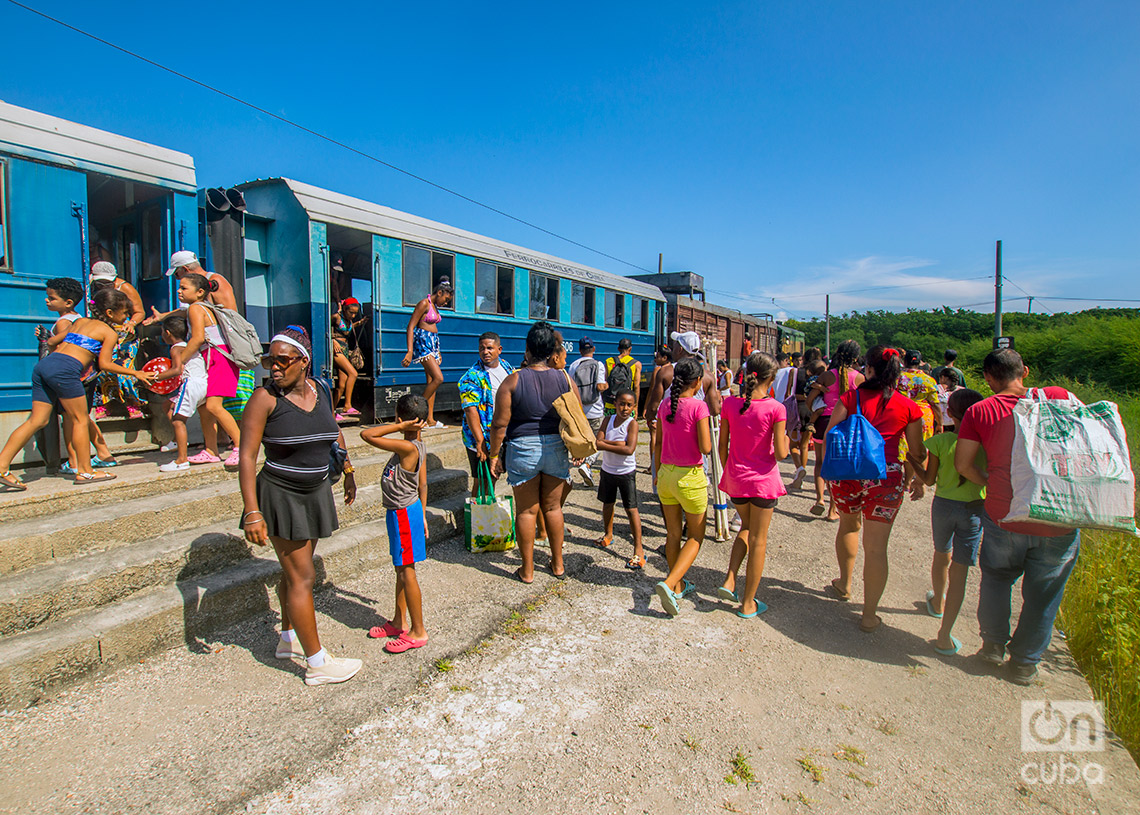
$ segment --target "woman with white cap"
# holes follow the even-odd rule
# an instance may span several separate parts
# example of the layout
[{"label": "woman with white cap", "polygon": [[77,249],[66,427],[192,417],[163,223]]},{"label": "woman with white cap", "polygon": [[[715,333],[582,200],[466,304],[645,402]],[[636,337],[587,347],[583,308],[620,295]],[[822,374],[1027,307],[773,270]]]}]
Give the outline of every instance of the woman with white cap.
[{"label": "woman with white cap", "polygon": [[[144,321],[145,314],[141,297],[135,287],[118,277],[115,266],[107,261],[100,261],[93,265],[90,276],[90,292],[92,297],[101,289],[108,288],[121,292],[130,302],[128,318],[121,324],[113,326],[120,338],[113,352],[113,359],[117,365],[134,370],[139,347],[139,339],[135,331],[136,327]],[[116,402],[124,406],[130,418],[142,418],[146,400],[139,395],[135,378],[103,370],[95,380],[92,403],[95,419],[107,418],[108,406]]]},{"label": "woman with white cap", "polygon": [[[309,378],[311,346],[304,328],[289,326],[270,340],[268,354],[262,361],[270,373],[268,386],[255,390],[246,407],[242,423],[239,479],[244,508],[241,524],[246,540],[255,545],[273,544],[283,572],[276,590],[281,604],[281,633],[274,653],[278,659],[304,658],[306,662],[305,683],[309,685],[332,684],[349,680],[360,670],[361,660],[333,657],[322,647],[318,634],[312,590],[316,577],[313,557],[317,539],[328,537],[339,527],[332,491],[330,465],[335,443],[345,450],[345,439],[336,423],[328,387]],[[344,458],[344,503],[353,503],[356,493],[353,468]],[[258,452],[264,444],[265,462],[260,472],[255,472]]]}]

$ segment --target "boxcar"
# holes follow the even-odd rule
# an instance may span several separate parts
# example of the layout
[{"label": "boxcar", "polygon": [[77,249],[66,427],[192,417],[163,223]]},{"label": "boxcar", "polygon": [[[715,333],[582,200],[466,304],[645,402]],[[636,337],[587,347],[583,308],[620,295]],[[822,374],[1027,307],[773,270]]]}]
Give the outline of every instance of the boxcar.
[{"label": "boxcar", "polygon": [[[91,263],[105,259],[115,264],[120,276],[138,289],[145,303],[165,310],[172,301],[172,282],[164,274],[170,254],[177,249],[197,250],[196,181],[193,161],[188,155],[0,102],[0,363],[5,371],[0,378],[0,436],[5,438],[30,410],[30,378],[39,351],[33,330],[36,324],[50,325],[56,316],[44,308],[44,282],[53,277],[73,277],[87,285]],[[30,462],[34,457],[30,449],[21,460]]]},{"label": "boxcar", "polygon": [[742,353],[746,333],[751,340],[753,349],[773,354],[777,351],[776,323],[731,309],[691,298],[678,296],[670,298],[668,313],[668,327],[670,331],[694,331],[719,343],[717,351],[717,359],[726,359],[734,370],[742,364]]},{"label": "boxcar", "polygon": [[246,315],[266,338],[290,323],[303,325],[311,334],[320,374],[332,377],[330,318],[340,302],[351,295],[360,301],[370,327],[359,338],[365,362],[354,400],[366,420],[392,415],[399,395],[424,388],[422,366],[403,367],[407,324],[416,303],[429,294],[441,277],[448,277],[456,288],[453,308],[443,310],[440,332],[445,384],[437,394],[437,410],[458,409],[457,379],[477,360],[478,336],[488,330],[502,336],[505,357],[515,365],[522,360],[526,333],[533,321],[544,318],[555,324],[573,347],[583,334],[593,338],[599,359],[616,355],[619,339],[628,337],[646,372],[651,371],[654,342],[661,336],[664,298],[657,287],[289,179],[274,178],[237,185],[246,206],[243,270],[217,268],[227,276],[244,275]]}]

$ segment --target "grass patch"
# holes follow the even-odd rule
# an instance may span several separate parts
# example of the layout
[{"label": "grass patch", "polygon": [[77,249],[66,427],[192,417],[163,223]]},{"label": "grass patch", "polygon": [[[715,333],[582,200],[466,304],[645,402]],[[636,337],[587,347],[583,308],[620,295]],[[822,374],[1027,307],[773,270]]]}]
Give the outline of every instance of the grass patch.
[{"label": "grass patch", "polygon": [[450,672],[453,668],[452,660],[446,658],[440,658],[433,664],[437,672],[444,673]]},{"label": "grass patch", "polygon": [[449,689],[453,692],[464,692],[470,690],[470,687],[466,685],[452,685]]},{"label": "grass patch", "polygon": [[823,768],[814,760],[810,754],[804,753],[797,761],[803,770],[810,775],[814,783],[823,783],[825,780],[825,773]]},{"label": "grass patch", "polygon": [[695,738],[688,735],[682,735],[682,744],[692,752],[696,753],[700,749],[701,745],[700,741]]},{"label": "grass patch", "polygon": [[739,781],[748,784],[756,783],[756,779],[752,770],[749,759],[742,751],[738,750],[729,760],[730,773],[725,777],[725,781],[731,784],[735,784]]},{"label": "grass patch", "polygon": [[502,627],[503,633],[514,638],[533,632],[533,628],[528,623],[526,617],[517,611],[512,611]]},{"label": "grass patch", "polygon": [[880,718],[873,727],[884,734],[890,736],[897,736],[899,732],[898,728],[889,720],[885,718]]},{"label": "grass patch", "polygon": [[870,788],[876,787],[878,783],[864,778],[854,771],[848,771],[844,776],[862,783],[865,787]]},{"label": "grass patch", "polygon": [[866,767],[865,753],[859,748],[843,744],[839,744],[837,751],[832,755],[837,759],[844,761],[850,762],[862,767]]}]

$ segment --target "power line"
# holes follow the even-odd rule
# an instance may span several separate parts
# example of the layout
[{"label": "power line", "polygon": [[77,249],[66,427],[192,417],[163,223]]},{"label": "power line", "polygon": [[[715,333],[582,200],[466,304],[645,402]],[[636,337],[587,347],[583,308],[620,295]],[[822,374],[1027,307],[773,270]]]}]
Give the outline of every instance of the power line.
[{"label": "power line", "polygon": [[794,299],[832,295],[905,288],[919,287],[990,279],[989,275],[968,278],[948,280],[932,280],[920,283],[865,287],[857,289],[834,291],[826,291],[807,294],[793,295],[785,295],[781,299]]},{"label": "power line", "polygon": [[[1002,272],[1002,278],[1009,283],[1024,293],[1029,299],[1029,306],[1032,307],[1032,301],[1038,298],[1030,293]],[[1043,306],[1039,307],[1053,317],[1054,312]]]},{"label": "power line", "polygon": [[472,204],[585,250],[638,270],[653,274],[653,269],[640,266],[577,241],[516,216],[412,172],[292,120],[160,63],[16,0],[7,0],[12,4],[42,18],[175,76],[322,140]]},{"label": "power line", "polygon": [[1065,301],[1096,302],[1134,303],[1140,303],[1140,299],[1125,299],[1103,298],[1069,297],[1054,296],[1038,297],[1034,296],[1034,299]]}]

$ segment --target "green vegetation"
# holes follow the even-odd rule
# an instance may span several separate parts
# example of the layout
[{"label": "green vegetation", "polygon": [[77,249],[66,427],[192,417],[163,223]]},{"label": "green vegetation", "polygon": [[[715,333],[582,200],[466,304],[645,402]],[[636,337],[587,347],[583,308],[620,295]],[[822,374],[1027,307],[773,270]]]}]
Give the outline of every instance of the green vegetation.
[{"label": "green vegetation", "polygon": [[756,782],[756,779],[747,756],[743,752],[738,750],[729,761],[730,773],[725,778],[726,783],[735,784],[741,781],[748,785]]},{"label": "green vegetation", "polygon": [[[1098,699],[1104,701],[1109,722],[1134,756],[1140,761],[1140,580],[1140,539],[1124,534],[1092,530],[1082,533],[1082,553],[1069,581],[1057,625],[1065,632],[1071,650]],[[1016,347],[1031,370],[1029,384],[1054,384],[1066,387],[1087,403],[1108,399],[1118,404],[1128,437],[1134,472],[1140,464],[1140,309],[1100,309],[1072,314],[1008,314],[1003,317],[1003,332],[1014,337]],[[989,395],[980,371],[985,354],[992,348],[993,314],[947,310],[855,313],[831,319],[832,346],[847,338],[857,339],[864,348],[879,343],[919,349],[932,365],[940,364],[943,349],[955,347],[969,386]],[[805,333],[807,346],[823,344],[824,324],[817,320],[790,324]]]},{"label": "green vegetation", "polygon": [[[1036,377],[1046,381],[1063,376],[1083,382],[1096,382],[1117,392],[1140,392],[1140,309],[1099,309],[1073,314],[1006,314],[1003,318],[1003,333],[1015,337],[1015,344]],[[832,348],[845,339],[856,339],[864,349],[878,343],[919,350],[932,366],[941,364],[943,350],[954,347],[959,353],[959,366],[980,376],[981,362],[992,347],[993,315],[947,308],[938,311],[910,310],[900,313],[877,311],[842,315],[831,319]],[[789,325],[805,332],[807,346],[823,346],[825,322],[815,320],[808,322],[788,321]]]}]

